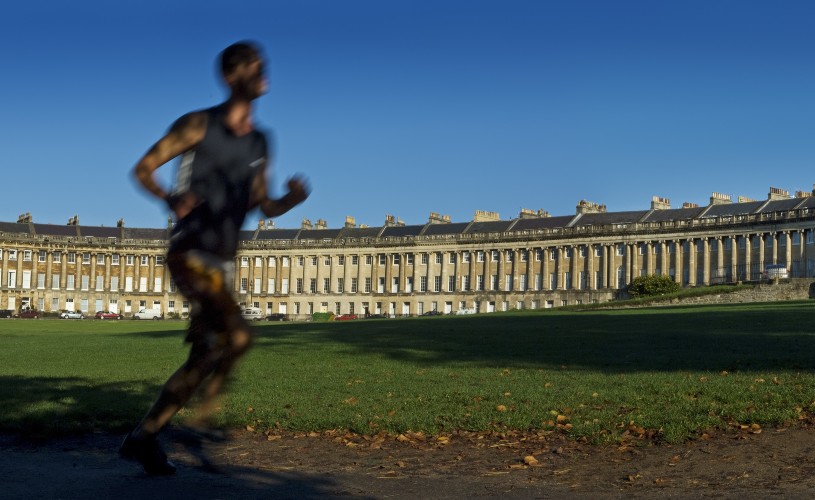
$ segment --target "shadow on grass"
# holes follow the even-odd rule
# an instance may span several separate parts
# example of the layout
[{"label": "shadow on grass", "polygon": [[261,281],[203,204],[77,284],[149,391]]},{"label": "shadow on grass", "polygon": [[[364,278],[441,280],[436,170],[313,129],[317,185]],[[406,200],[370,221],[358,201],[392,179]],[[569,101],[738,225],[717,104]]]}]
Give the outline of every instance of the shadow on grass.
[{"label": "shadow on grass", "polygon": [[26,377],[20,376],[0,376],[0,431],[13,433],[30,440],[39,440],[58,436],[97,431],[110,432],[120,432],[132,427],[157,394],[159,387],[139,381],[101,384],[97,381],[79,378]]},{"label": "shadow on grass", "polygon": [[314,342],[339,343],[353,353],[376,355],[418,364],[437,365],[463,363],[504,367],[591,369],[610,372],[686,370],[718,371],[815,370],[815,306],[808,302],[724,306],[696,306],[605,311],[571,312],[544,311],[466,316],[327,323],[259,326],[259,348],[292,349],[313,347]]}]

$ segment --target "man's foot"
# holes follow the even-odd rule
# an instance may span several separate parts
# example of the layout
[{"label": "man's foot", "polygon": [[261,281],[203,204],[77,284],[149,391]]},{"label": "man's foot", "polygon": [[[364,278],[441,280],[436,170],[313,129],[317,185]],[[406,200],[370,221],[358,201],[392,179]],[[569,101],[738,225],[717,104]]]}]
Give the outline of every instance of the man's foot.
[{"label": "man's foot", "polygon": [[146,473],[150,475],[171,475],[176,472],[176,468],[174,464],[168,460],[166,455],[161,448],[157,441],[156,436],[140,439],[135,438],[129,433],[121,445],[119,452],[120,456],[126,459],[137,461],[142,464]]}]

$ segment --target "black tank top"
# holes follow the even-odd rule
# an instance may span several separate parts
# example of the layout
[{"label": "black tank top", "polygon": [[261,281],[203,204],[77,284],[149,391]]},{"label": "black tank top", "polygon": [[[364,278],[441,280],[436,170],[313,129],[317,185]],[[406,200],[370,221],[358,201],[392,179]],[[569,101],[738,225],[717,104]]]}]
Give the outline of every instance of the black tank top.
[{"label": "black tank top", "polygon": [[224,125],[224,109],[219,106],[204,111],[207,115],[207,128],[203,140],[192,150],[184,154],[181,159],[174,194],[193,192],[201,202],[190,214],[178,221],[171,233],[170,251],[203,250],[227,259],[233,259],[236,253],[240,230],[248,211],[252,181],[267,160],[268,154],[267,140],[262,132],[255,130],[245,135],[237,136]]}]

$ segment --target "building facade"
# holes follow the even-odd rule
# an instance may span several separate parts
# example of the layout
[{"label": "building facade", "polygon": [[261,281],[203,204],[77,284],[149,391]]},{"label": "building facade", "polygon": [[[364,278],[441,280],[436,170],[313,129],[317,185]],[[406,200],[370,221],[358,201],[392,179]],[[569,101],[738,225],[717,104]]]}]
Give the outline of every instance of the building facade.
[{"label": "building facade", "polygon": [[[472,221],[459,223],[433,213],[425,225],[406,225],[389,215],[381,227],[357,227],[350,217],[339,230],[305,221],[300,229],[276,229],[261,221],[255,231],[244,231],[235,265],[235,294],[240,303],[301,320],[316,312],[413,316],[429,312],[485,312],[556,307],[573,304],[603,302],[620,297],[631,280],[640,275],[667,275],[685,287],[764,279],[768,265],[783,265],[790,277],[815,276],[815,196],[799,192],[793,197],[783,190],[771,188],[766,200],[731,200],[729,196],[713,193],[707,206],[686,205],[671,209],[669,200],[654,197],[648,210],[609,213],[603,205],[580,201],[574,215],[550,216],[546,212],[523,210],[516,219],[502,220],[495,213],[477,211]],[[0,223],[0,309],[18,309],[27,306],[45,311],[78,310],[91,314],[102,309],[129,315],[143,307],[158,308],[167,314],[187,315],[189,306],[176,289],[164,262],[169,229],[126,228],[122,220],[116,227],[85,227],[74,216],[66,226],[33,223],[28,213],[15,222]]]}]

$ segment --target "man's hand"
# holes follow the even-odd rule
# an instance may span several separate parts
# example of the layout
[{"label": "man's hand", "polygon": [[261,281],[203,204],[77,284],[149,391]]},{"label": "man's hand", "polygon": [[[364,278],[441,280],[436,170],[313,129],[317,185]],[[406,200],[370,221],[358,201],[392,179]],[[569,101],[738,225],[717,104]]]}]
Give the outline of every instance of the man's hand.
[{"label": "man's hand", "polygon": [[197,196],[190,192],[187,192],[180,195],[172,195],[168,196],[167,201],[168,205],[176,216],[176,220],[184,219],[200,202]]},{"label": "man's hand", "polygon": [[307,199],[310,193],[310,186],[306,178],[296,175],[288,180],[287,185],[289,192],[284,198],[292,207],[301,203]]}]

